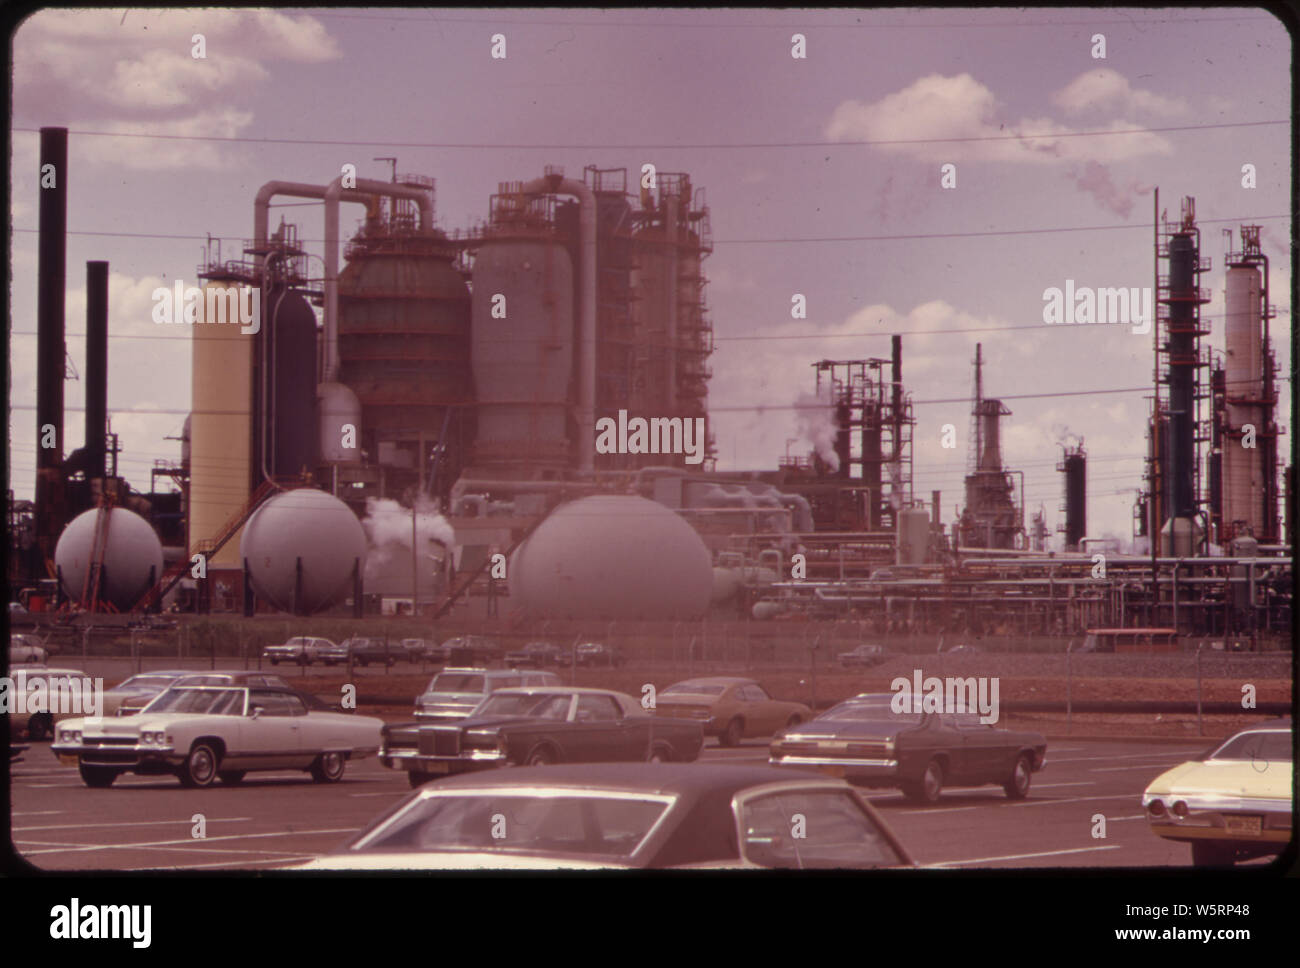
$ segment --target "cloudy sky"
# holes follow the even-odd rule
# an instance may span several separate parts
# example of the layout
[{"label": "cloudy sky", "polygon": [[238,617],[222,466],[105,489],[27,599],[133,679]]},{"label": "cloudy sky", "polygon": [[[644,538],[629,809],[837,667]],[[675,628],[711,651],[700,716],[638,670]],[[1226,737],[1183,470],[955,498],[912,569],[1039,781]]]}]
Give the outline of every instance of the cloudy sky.
[{"label": "cloudy sky", "polygon": [[[1140,485],[1152,342],[1122,326],[1044,326],[1043,291],[1052,286],[1143,287],[1152,285],[1152,188],[1174,219],[1182,196],[1194,195],[1214,299],[1204,310],[1222,348],[1224,228],[1257,222],[1274,266],[1275,340],[1281,372],[1289,373],[1290,37],[1271,15],[1239,8],[870,11],[354,9],[321,10],[59,10],[34,14],[13,35],[9,486],[30,497],[33,479],[38,127],[69,127],[68,352],[84,369],[84,261],[110,260],[110,416],[124,448],[122,472],[144,490],[154,458],[179,458],[178,437],[189,399],[189,333],[152,324],[150,292],[179,278],[193,283],[207,234],[224,239],[228,259],[251,234],[253,193],[271,178],[326,184],[349,162],[365,177],[388,178],[384,154],[437,179],[438,225],[453,230],[483,218],[498,181],[534,178],[550,163],[579,178],[584,165],[686,171],[707,192],[716,250],[704,265],[717,341],[710,398],[721,469],[772,467],[798,432],[793,402],[813,387],[815,360],[888,357],[890,333],[903,333],[905,380],[917,406],[914,482],[918,498],[941,488],[946,521],[961,500],[975,342],[983,342],[986,394],[1006,399],[1005,461],[1025,473],[1027,506],[1056,526],[1062,486],[1054,469],[1065,434],[1084,437],[1089,456],[1089,533],[1129,535],[1134,489]],[[320,254],[321,208],[308,205],[273,212],[293,221]],[[66,441],[81,441],[82,382],[67,384]],[[794,293],[807,297],[807,318],[790,318]],[[939,444],[946,423],[959,435],[955,450]],[[495,34],[505,35],[505,58],[491,57]],[[955,165],[955,187],[943,187],[943,165]],[[1291,426],[1288,380],[1280,423]],[[1253,165],[1255,188],[1243,187],[1243,165]],[[205,57],[194,58],[194,34],[203,34]]]}]

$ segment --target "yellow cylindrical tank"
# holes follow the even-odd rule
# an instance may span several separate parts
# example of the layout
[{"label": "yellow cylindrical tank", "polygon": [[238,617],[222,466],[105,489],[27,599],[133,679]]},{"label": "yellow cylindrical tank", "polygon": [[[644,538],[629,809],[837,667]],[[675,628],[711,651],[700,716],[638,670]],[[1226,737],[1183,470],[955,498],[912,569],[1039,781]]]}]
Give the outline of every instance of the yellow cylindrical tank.
[{"label": "yellow cylindrical tank", "polygon": [[[215,287],[236,287],[235,282],[213,281],[203,287],[204,303],[192,328],[192,408],[190,432],[190,485],[188,555],[194,555],[200,542],[215,538],[225,523],[244,506],[250,494],[251,409],[253,352],[257,335],[243,333],[239,324],[211,322],[205,314],[209,291]],[[209,567],[239,568],[239,533],[208,562]]]}]

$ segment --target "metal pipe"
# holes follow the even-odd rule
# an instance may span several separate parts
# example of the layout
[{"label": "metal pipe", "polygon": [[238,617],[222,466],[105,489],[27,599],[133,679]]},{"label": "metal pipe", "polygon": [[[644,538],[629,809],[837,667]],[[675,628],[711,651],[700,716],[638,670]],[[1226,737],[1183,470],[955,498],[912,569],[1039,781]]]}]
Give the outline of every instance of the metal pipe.
[{"label": "metal pipe", "polygon": [[557,172],[547,174],[524,185],[522,190],[525,195],[566,194],[575,196],[579,202],[579,224],[580,276],[578,344],[579,352],[578,394],[577,399],[579,470],[590,471],[594,466],[595,444],[594,440],[596,365],[597,251],[595,195],[585,183],[565,178]]},{"label": "metal pipe", "polygon": [[668,414],[677,411],[678,326],[677,309],[678,269],[677,230],[680,208],[680,198],[674,193],[667,196],[666,203],[666,239],[668,251],[666,334],[667,348],[666,399],[665,403]]}]

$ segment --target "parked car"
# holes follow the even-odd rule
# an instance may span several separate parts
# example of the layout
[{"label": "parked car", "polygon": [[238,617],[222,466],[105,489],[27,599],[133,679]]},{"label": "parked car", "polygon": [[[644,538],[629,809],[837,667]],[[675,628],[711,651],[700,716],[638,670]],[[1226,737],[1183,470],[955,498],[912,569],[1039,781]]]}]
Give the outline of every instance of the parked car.
[{"label": "parked car", "polygon": [[620,667],[624,665],[626,660],[623,652],[619,647],[596,643],[582,643],[576,647],[576,662],[578,666],[597,666]]},{"label": "parked car", "polygon": [[310,710],[302,697],[291,690],[253,687],[174,685],[156,698],[142,714],[126,719],[70,719],[60,724],[52,749],[65,765],[78,764],[83,782],[90,787],[109,787],[123,771],[147,775],[176,775],[186,787],[207,787],[219,778],[228,786],[240,783],[248,771],[299,769],[310,773],[314,782],[327,783],[341,780],[348,760],[374,754],[378,750],[382,720],[370,717]]},{"label": "parked car", "polygon": [[1000,784],[1010,799],[1023,799],[1028,793],[1032,773],[1045,768],[1047,740],[1037,732],[1007,730],[981,722],[978,712],[895,712],[891,705],[896,694],[861,694],[835,706],[805,724],[783,730],[771,741],[769,762],[776,766],[809,768],[865,786],[899,787],[910,799],[928,803],[937,801],[946,782],[969,786]]},{"label": "parked car", "polygon": [[[911,867],[914,861],[878,811],[856,790],[842,780],[793,774],[763,766],[686,763],[599,763],[554,765],[455,777],[424,787],[367,827],[338,851],[297,867],[317,870],[462,869],[737,868],[780,869]],[[803,836],[793,835],[790,817],[804,818]]]},{"label": "parked car", "polygon": [[414,723],[384,726],[380,760],[385,766],[407,770],[413,788],[438,776],[520,764],[535,765],[564,762],[646,761],[651,762],[692,761],[698,757],[704,738],[698,722],[650,716],[630,695],[603,689],[551,686],[496,690],[464,721],[442,725]]},{"label": "parked car", "polygon": [[[256,670],[212,670],[200,673],[192,670],[182,672],[170,685],[212,686],[246,686],[291,689],[290,683],[280,675]],[[137,714],[147,707],[162,691],[148,695],[127,696],[120,701],[116,713],[118,717]]]},{"label": "parked car", "polygon": [[431,656],[431,651],[436,645],[425,638],[404,638],[399,643],[400,655],[404,657],[411,663],[418,663]]},{"label": "parked car", "polygon": [[702,677],[679,682],[659,692],[656,698],[656,712],[670,716],[679,716],[701,721],[705,735],[718,737],[722,746],[735,746],[744,738],[770,736],[781,728],[796,725],[812,718],[812,710],[803,703],[773,699],[756,680],[740,677]]},{"label": "parked car", "polygon": [[491,670],[483,668],[450,667],[444,669],[432,678],[425,692],[416,699],[414,715],[418,720],[453,721],[466,718],[489,695],[499,689],[526,686],[560,686],[560,679],[554,672],[539,671]]},{"label": "parked car", "polygon": [[373,637],[353,636],[343,642],[342,647],[350,656],[352,662],[363,667],[372,663],[389,666],[394,665],[402,651],[394,644],[383,638]]},{"label": "parked car", "polygon": [[557,645],[547,642],[530,642],[520,649],[507,653],[504,659],[506,665],[511,668],[540,668],[548,665],[555,666],[562,666],[570,664],[570,655]]},{"label": "parked car", "polygon": [[8,662],[11,666],[16,663],[44,663],[48,660],[49,652],[40,638],[31,634],[22,633],[10,635],[9,654]]},{"label": "parked car", "polygon": [[141,700],[130,707],[133,712],[137,711],[181,677],[191,674],[192,670],[154,670],[132,676],[110,689],[105,690],[102,695],[102,716],[114,716],[119,714],[119,710],[127,700]]},{"label": "parked car", "polygon": [[841,668],[865,668],[874,666],[886,661],[887,657],[883,646],[879,645],[862,644],[847,652],[839,653],[838,662]]},{"label": "parked car", "polygon": [[[93,688],[92,682],[82,670],[33,664],[22,664],[9,669],[9,675],[14,681],[13,690],[8,697],[9,703],[8,722],[10,736],[15,736],[22,730],[30,741],[43,740],[51,737],[58,722],[76,711],[51,710],[49,700],[56,690],[84,697],[86,688]],[[39,691],[34,687],[37,679],[41,680]]]},{"label": "parked car", "polygon": [[495,640],[484,636],[468,635],[449,638],[437,647],[434,658],[449,665],[463,666],[482,665],[502,658],[503,650]]},{"label": "parked car", "polygon": [[277,665],[282,661],[297,662],[308,666],[312,661],[312,644],[316,642],[330,642],[307,636],[298,636],[287,639],[283,644],[270,645],[263,648],[262,657],[270,660],[273,665]]},{"label": "parked car", "polygon": [[1232,866],[1236,861],[1280,853],[1292,839],[1293,753],[1291,720],[1287,718],[1241,731],[1200,757],[1168,770],[1152,781],[1143,794],[1142,803],[1152,832],[1166,839],[1190,844],[1193,864],[1200,866]]},{"label": "parked car", "polygon": [[304,648],[307,658],[307,665],[319,662],[327,666],[346,664],[347,660],[347,651],[345,647],[327,638],[315,637],[309,637]]}]

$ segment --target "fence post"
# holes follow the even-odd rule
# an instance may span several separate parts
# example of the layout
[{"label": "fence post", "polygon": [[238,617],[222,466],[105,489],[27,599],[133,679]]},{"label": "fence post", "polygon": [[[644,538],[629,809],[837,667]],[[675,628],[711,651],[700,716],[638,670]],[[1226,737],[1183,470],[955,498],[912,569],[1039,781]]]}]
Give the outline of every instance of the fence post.
[{"label": "fence post", "polygon": [[1067,645],[1066,656],[1066,662],[1067,694],[1066,698],[1067,712],[1067,734],[1072,733],[1072,650],[1076,640],[1072,638]]},{"label": "fence post", "polygon": [[1197,721],[1198,735],[1203,736],[1202,701],[1201,651],[1204,647],[1204,640],[1198,646],[1195,655],[1195,659],[1197,686]]}]

